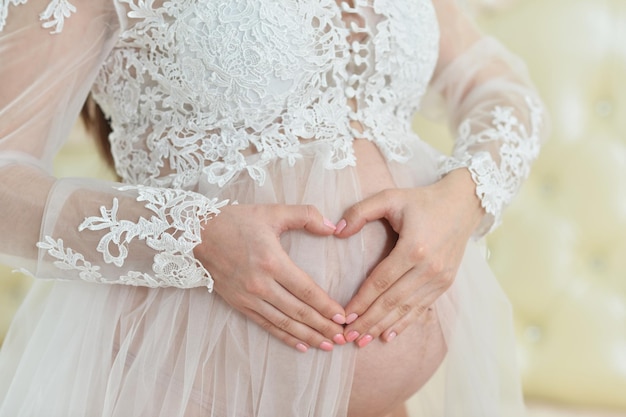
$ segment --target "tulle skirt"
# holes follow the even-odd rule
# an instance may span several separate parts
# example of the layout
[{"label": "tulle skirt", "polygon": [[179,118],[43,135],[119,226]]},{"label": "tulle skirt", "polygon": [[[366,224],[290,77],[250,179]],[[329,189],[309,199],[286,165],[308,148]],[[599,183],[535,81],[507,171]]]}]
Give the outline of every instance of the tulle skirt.
[{"label": "tulle skirt", "polygon": [[[14,321],[0,355],[0,417],[194,417],[198,416],[233,417],[342,417],[348,414],[348,403],[357,367],[377,361],[352,345],[338,346],[330,353],[311,348],[305,355],[277,340],[206,289],[158,289],[37,279]],[[446,357],[433,377],[409,400],[411,416],[482,417],[495,416],[512,417],[522,415],[523,408],[516,364],[510,306],[489,269],[479,247],[470,242],[453,286],[433,305],[447,349]],[[259,187],[243,174],[221,189],[203,183],[199,189],[205,194],[243,203],[313,204],[329,218],[338,220],[345,209],[362,198],[362,185],[354,167],[331,171],[324,167],[325,154],[331,151],[320,144],[305,148],[304,157],[291,167],[285,160],[267,163],[267,181]],[[362,233],[348,239],[312,236],[302,232],[286,232],[280,240],[291,258],[338,301],[344,305],[354,294],[374,262]],[[406,163],[387,162],[387,167],[397,187],[411,187],[435,182],[437,152],[418,140],[413,142],[413,157]],[[406,355],[419,355],[409,349]],[[394,354],[395,361],[405,360]],[[409,367],[407,373],[418,373]]]}]

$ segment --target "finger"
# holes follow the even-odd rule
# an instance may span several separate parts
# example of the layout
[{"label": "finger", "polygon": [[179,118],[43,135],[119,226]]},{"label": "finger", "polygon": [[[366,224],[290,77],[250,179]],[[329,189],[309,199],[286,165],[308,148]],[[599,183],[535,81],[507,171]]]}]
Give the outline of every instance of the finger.
[{"label": "finger", "polygon": [[275,280],[282,288],[284,292],[277,290],[270,293],[266,299],[273,305],[293,318],[305,324],[331,339],[338,334],[343,334],[343,329],[340,325],[345,324],[345,311],[343,307],[329,296],[327,292],[323,289],[307,274],[294,264],[285,252],[279,252],[276,263],[282,267],[271,272]]},{"label": "finger", "polygon": [[288,205],[284,206],[280,206],[281,214],[277,216],[280,220],[278,235],[288,230],[305,230],[313,234],[324,236],[332,235],[335,231],[336,227],[329,219],[325,218],[315,206],[311,205]]},{"label": "finger", "polygon": [[386,342],[390,342],[405,331],[407,327],[414,324],[425,314],[432,310],[432,305],[441,294],[437,291],[429,291],[425,286],[423,291],[419,291],[415,294],[405,303],[412,307],[406,310],[405,314],[398,309],[393,311],[378,325],[385,330],[380,335],[381,339]]},{"label": "finger", "polygon": [[[408,273],[392,288],[380,297],[365,314],[354,323],[354,330],[360,333],[356,341],[357,345],[362,347],[385,332],[387,337],[393,332],[397,334],[404,330],[410,322],[410,318],[421,316],[447,288],[438,277],[427,274],[422,271],[414,269]],[[400,320],[402,324],[396,325]]]},{"label": "finger", "polygon": [[356,203],[345,211],[343,217],[337,224],[337,229],[334,234],[339,237],[344,238],[351,236],[361,230],[363,226],[369,222],[385,218],[389,218],[395,210],[396,205],[393,203],[397,190],[384,190]]},{"label": "finger", "polygon": [[391,343],[397,336],[402,334],[410,325],[414,325],[416,323],[425,315],[432,313],[433,307],[429,307],[422,303],[423,306],[419,308],[413,309],[407,314],[389,327],[381,334],[380,339],[386,343]]},{"label": "finger", "polygon": [[[346,317],[360,317],[371,307],[375,301],[403,276],[413,269],[414,265],[408,260],[401,237],[395,248],[391,251],[389,255],[379,263],[365,280],[358,290],[356,294],[345,307]],[[354,320],[348,320],[350,323]],[[360,331],[365,330],[361,328]]]},{"label": "finger", "polygon": [[340,325],[324,317],[310,306],[302,302],[285,290],[285,293],[274,296],[272,300],[266,300],[271,304],[295,322],[300,323],[315,331],[324,337],[338,344],[346,344],[343,334],[343,327]]},{"label": "finger", "polygon": [[[359,347],[363,347],[372,340],[376,338],[390,326],[383,326],[384,320],[390,315],[395,314],[395,322],[401,317],[407,314],[413,307],[407,302],[415,291],[416,279],[419,279],[419,275],[412,270],[400,278],[396,284],[375,300],[369,308],[352,323],[344,329],[344,334],[348,342],[355,341]],[[387,321],[390,324],[394,322]],[[424,283],[416,283],[419,285]]]},{"label": "finger", "polygon": [[282,330],[274,325],[268,320],[253,310],[249,309],[244,309],[242,312],[262,328],[273,336],[280,340],[285,344],[292,347],[301,352],[304,353],[309,349],[310,345],[305,342]]},{"label": "finger", "polygon": [[255,321],[265,329],[276,335],[288,344],[299,350],[304,350],[297,343],[301,343],[308,347],[313,346],[325,351],[331,351],[333,348],[333,342],[304,324],[294,320],[267,302],[260,301],[253,309],[246,309],[252,313],[251,316],[259,315]]}]

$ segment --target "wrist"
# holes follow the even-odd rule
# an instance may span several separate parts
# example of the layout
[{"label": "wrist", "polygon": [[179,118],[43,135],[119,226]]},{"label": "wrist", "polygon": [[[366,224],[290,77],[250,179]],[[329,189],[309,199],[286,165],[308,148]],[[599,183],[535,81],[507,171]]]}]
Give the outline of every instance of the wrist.
[{"label": "wrist", "polygon": [[476,184],[470,172],[467,168],[459,168],[451,171],[442,177],[441,181],[451,188],[450,194],[455,199],[454,203],[467,218],[467,223],[473,233],[479,227],[486,214],[481,201],[476,191]]}]

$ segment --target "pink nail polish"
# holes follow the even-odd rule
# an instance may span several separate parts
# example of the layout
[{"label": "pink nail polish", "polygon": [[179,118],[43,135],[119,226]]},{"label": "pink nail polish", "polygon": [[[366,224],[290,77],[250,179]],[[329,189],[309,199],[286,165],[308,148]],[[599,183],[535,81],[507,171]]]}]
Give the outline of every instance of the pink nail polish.
[{"label": "pink nail polish", "polygon": [[320,349],[326,351],[332,351],[333,349],[333,345],[330,343],[326,341],[325,341],[320,344]]},{"label": "pink nail polish", "polygon": [[397,334],[395,331],[392,331],[387,337],[387,342],[391,342],[392,341],[396,338]]},{"label": "pink nail polish", "polygon": [[358,348],[362,348],[368,345],[373,339],[374,338],[370,335],[368,334],[364,336],[357,342],[357,345],[360,347]]},{"label": "pink nail polish", "polygon": [[342,335],[344,334],[335,334],[337,335],[333,336],[333,340],[335,343],[339,345],[343,345],[347,343],[345,337]]},{"label": "pink nail polish", "polygon": [[325,226],[326,226],[334,230],[336,230],[336,225],[333,224],[329,219],[325,218],[323,220]]},{"label": "pink nail polish", "polygon": [[348,342],[352,342],[358,338],[360,334],[357,331],[353,330],[346,335],[346,341]]},{"label": "pink nail polish", "polygon": [[333,321],[338,324],[342,325],[346,323],[346,318],[341,314],[337,314],[332,317],[332,321]]},{"label": "pink nail polish", "polygon": [[354,313],[350,313],[346,318],[345,324],[350,324],[354,322],[358,317],[358,314]]},{"label": "pink nail polish", "polygon": [[308,347],[305,345],[301,343],[298,343],[295,347],[297,350],[303,353],[306,353],[308,351]]},{"label": "pink nail polish", "polygon": [[347,225],[347,223],[345,219],[341,219],[336,226],[335,234],[339,234],[340,233],[344,230]]}]

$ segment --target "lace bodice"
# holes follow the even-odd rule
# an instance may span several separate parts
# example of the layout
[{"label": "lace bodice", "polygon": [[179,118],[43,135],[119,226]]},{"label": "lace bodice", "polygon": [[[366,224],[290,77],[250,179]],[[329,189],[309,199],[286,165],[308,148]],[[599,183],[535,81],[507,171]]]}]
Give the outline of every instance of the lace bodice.
[{"label": "lace bodice", "polygon": [[[406,160],[408,150],[403,140],[411,130],[411,117],[418,107],[436,63],[438,46],[437,24],[431,1],[355,0],[353,5],[326,0],[312,2],[260,0],[171,1],[158,8],[152,3],[123,0],[119,3],[128,10],[127,26],[98,76],[94,89],[95,97],[111,118],[113,127],[112,143],[118,174],[128,182],[170,187],[193,187],[201,176],[211,183],[223,185],[243,169],[261,184],[264,180],[263,165],[273,158],[285,158],[293,165],[300,156],[300,148],[312,141],[325,141],[332,147],[325,164],[330,170],[355,164],[351,143],[355,136],[373,140],[390,160]],[[362,131],[357,131],[349,124],[357,121]],[[245,158],[251,153],[258,153],[261,158]]]},{"label": "lace bodice", "polygon": [[[278,157],[296,165],[306,147],[326,143],[325,168],[334,170],[357,164],[351,144],[356,137],[373,141],[388,160],[406,163],[410,156],[408,142],[420,139],[411,131],[412,116],[420,107],[429,88],[428,102],[445,101],[452,127],[458,134],[453,156],[441,159],[441,174],[462,167],[471,172],[487,215],[477,235],[485,233],[498,223],[501,212],[518,190],[537,154],[542,130],[542,108],[516,59],[493,40],[481,37],[449,0],[355,0],[351,1],[247,0],[0,0],[0,192],[3,196],[0,230],[2,256],[42,277],[154,286],[212,286],[211,276],[193,256],[192,249],[200,242],[199,231],[227,203],[196,193],[201,180],[225,188],[238,174],[249,175],[260,185],[265,181],[265,165]],[[117,171],[126,186],[95,180],[58,180],[49,175],[52,158],[66,137],[90,89],[110,119],[114,130],[110,138]],[[17,244],[4,236],[19,236]]]}]

